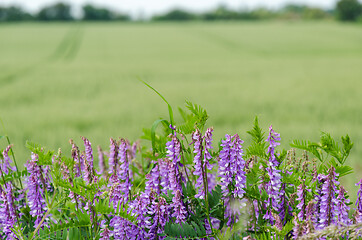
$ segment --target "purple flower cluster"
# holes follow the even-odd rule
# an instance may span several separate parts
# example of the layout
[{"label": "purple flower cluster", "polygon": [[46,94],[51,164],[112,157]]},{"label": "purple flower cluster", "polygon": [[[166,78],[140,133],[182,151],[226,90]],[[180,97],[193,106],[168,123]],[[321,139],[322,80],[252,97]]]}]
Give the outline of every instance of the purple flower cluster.
[{"label": "purple flower cluster", "polygon": [[[147,212],[150,216],[148,221],[149,223],[147,227],[149,229],[148,234],[148,239],[152,240],[155,239],[162,239],[164,238],[158,236],[158,234],[162,233],[165,225],[169,220],[169,212],[166,200],[162,197],[160,197],[157,199],[154,197],[151,202],[151,204]],[[152,222],[151,220],[152,217]]]},{"label": "purple flower cluster", "polygon": [[111,137],[110,142],[110,147],[108,163],[109,165],[109,174],[115,174],[117,172],[118,156],[118,146],[117,142],[113,139]]},{"label": "purple flower cluster", "polygon": [[277,142],[281,140],[280,135],[280,134],[275,132],[272,127],[272,124],[269,128],[269,134],[267,140],[266,140],[269,144],[268,150],[267,153],[268,153],[270,157],[269,159],[273,167],[278,167],[279,163],[276,158],[275,155],[275,148],[281,143]]},{"label": "purple flower cluster", "polygon": [[[306,156],[302,167],[294,168],[295,165],[282,162],[284,156],[276,154],[276,148],[280,143],[280,135],[270,126],[267,141],[269,145],[267,151],[257,156],[250,156],[248,151],[248,163],[244,159],[242,141],[238,135],[226,135],[220,145],[220,154],[214,158],[211,152],[213,128],[206,129],[204,137],[198,129],[191,135],[192,143],[187,146],[183,133],[178,138],[175,131],[165,146],[166,151],[148,153],[142,152],[142,162],[136,159],[138,147],[137,143],[132,144],[125,139],[115,140],[111,138],[109,152],[104,152],[98,147],[98,155],[100,172],[95,171],[93,164],[93,151],[90,141],[83,137],[84,149],[81,153],[72,140],[72,160],[62,156],[61,150],[52,159],[53,165],[44,166],[44,159],[49,155],[42,154],[43,148],[33,152],[31,160],[27,162],[26,191],[27,199],[22,200],[21,191],[14,180],[18,177],[13,171],[8,153],[11,146],[7,147],[3,153],[0,169],[0,239],[17,239],[12,228],[27,225],[29,232],[33,232],[37,226],[45,230],[56,224],[68,223],[69,218],[79,218],[85,215],[84,221],[90,221],[89,226],[83,228],[95,233],[97,239],[164,239],[171,235],[168,231],[174,231],[192,227],[197,233],[204,232],[202,239],[213,239],[226,233],[229,227],[237,235],[253,233],[245,239],[268,229],[273,239],[285,236],[278,236],[294,221],[294,229],[290,234],[295,238],[332,225],[340,227],[352,224],[349,214],[349,200],[345,190],[338,182],[338,175],[334,167],[326,168],[321,167],[311,172],[310,162]],[[359,188],[357,201],[356,222],[362,222],[362,179],[358,184]],[[43,219],[47,210],[52,207],[53,200],[60,206],[64,198],[67,203],[58,209],[53,209],[46,214],[47,218]],[[218,163],[218,173],[211,165],[216,159]],[[243,228],[235,228],[237,222],[248,224]],[[29,212],[20,211],[20,207],[25,205]],[[26,224],[27,219],[35,220],[34,224]],[[69,209],[75,209],[76,214],[69,214]],[[174,238],[186,238],[181,233]],[[299,174],[297,169],[302,170],[304,174]],[[337,167],[337,172],[341,173],[341,169]],[[294,186],[297,181],[300,185]]]},{"label": "purple flower cluster", "polygon": [[186,221],[187,213],[186,209],[182,200],[181,192],[178,190],[177,189],[174,198],[173,196],[172,202],[173,202],[171,206],[173,208],[173,212],[171,216],[175,218],[176,219],[175,222],[177,223],[181,223]]},{"label": "purple flower cluster", "polygon": [[[14,227],[17,222],[16,210],[15,208],[12,185],[10,183],[6,183],[5,185],[5,189],[1,189],[1,186],[0,189],[0,203],[1,201],[0,208],[0,229],[2,229],[2,234],[5,234],[8,238],[6,239],[17,239],[15,234],[10,230]],[[0,232],[0,236],[2,236],[1,234]]]},{"label": "purple flower cluster", "polygon": [[180,170],[180,167],[182,167],[182,164],[180,163],[181,159],[181,145],[179,141],[176,136],[172,135],[170,136],[172,141],[167,142],[166,145],[167,153],[167,157],[169,161],[168,171],[169,177],[169,184],[170,189],[175,196],[176,191],[178,190],[182,190],[181,184],[182,178]]},{"label": "purple flower cluster", "polygon": [[270,179],[270,182],[266,184],[265,189],[267,191],[269,198],[265,205],[268,207],[267,213],[263,218],[268,220],[272,223],[275,219],[272,215],[272,210],[282,214],[280,216],[281,219],[284,219],[284,207],[282,202],[284,193],[282,189],[281,172],[278,168],[279,164],[276,158],[275,153],[275,149],[280,143],[276,141],[280,141],[280,134],[276,133],[270,125],[269,130],[269,135],[266,141],[269,142],[269,145],[267,153],[269,154],[269,160],[267,169],[266,169]]},{"label": "purple flower cluster", "polygon": [[346,199],[345,197],[346,191],[343,186],[340,186],[340,188],[338,192],[337,201],[337,214],[338,224],[341,225],[350,225],[351,223],[351,221],[348,216],[348,213],[350,209],[347,204],[350,202],[350,199]]},{"label": "purple flower cluster", "polygon": [[205,193],[204,189],[205,173],[203,167],[203,163],[202,154],[203,150],[202,141],[202,137],[200,131],[197,130],[193,133],[192,138],[194,145],[194,154],[195,152],[194,161],[193,160],[195,169],[193,173],[196,176],[198,176],[195,186],[197,189],[197,193],[194,198],[204,198]]},{"label": "purple flower cluster", "polygon": [[46,204],[42,194],[43,194],[44,189],[42,185],[41,179],[43,179],[41,167],[37,165],[38,157],[37,155],[33,153],[32,155],[32,159],[27,164],[27,168],[30,175],[29,176],[27,181],[28,191],[27,197],[28,199],[28,203],[30,210],[30,214],[32,217],[36,217],[34,224],[37,227],[41,220],[44,213],[45,213],[46,209]]},{"label": "purple flower cluster", "polygon": [[323,228],[332,224],[336,225],[337,224],[338,210],[336,195],[337,191],[337,185],[339,185],[339,182],[337,180],[337,174],[335,173],[335,169],[332,165],[328,172],[328,175],[324,177],[326,179],[325,180],[322,186],[320,202],[320,211],[318,228],[323,229]]},{"label": "purple flower cluster", "polygon": [[310,192],[311,190],[306,188],[305,181],[304,179],[301,184],[297,187],[297,201],[299,201],[299,202],[296,207],[300,210],[298,214],[297,215],[299,221],[302,221],[306,219],[306,210],[308,202],[307,197],[307,192]]},{"label": "purple flower cluster", "polygon": [[356,203],[355,205],[357,206],[356,213],[356,221],[357,223],[361,223],[362,221],[362,179],[355,185],[360,187],[359,188],[359,189],[357,193],[357,198]]},{"label": "purple flower cluster", "polygon": [[118,175],[121,181],[122,181],[120,185],[121,187],[121,192],[124,194],[123,198],[124,202],[129,200],[129,196],[132,185],[130,181],[130,176],[129,161],[127,153],[128,148],[129,150],[129,146],[126,141],[127,140],[121,139],[121,141],[119,145],[118,154],[119,163],[120,167],[118,173]]},{"label": "purple flower cluster", "polygon": [[12,146],[13,145],[9,145],[3,152],[3,161],[0,166],[0,170],[4,173],[7,174],[12,171],[16,171],[16,167],[12,167],[11,164],[12,162],[8,154]]},{"label": "purple flower cluster", "polygon": [[244,188],[245,188],[246,179],[244,170],[245,162],[243,158],[242,141],[237,134],[233,136],[226,135],[224,140],[222,140],[222,149],[219,156],[219,171],[220,183],[222,191],[224,197],[227,197],[229,193],[232,193],[233,197],[238,198],[242,198],[245,192]]}]

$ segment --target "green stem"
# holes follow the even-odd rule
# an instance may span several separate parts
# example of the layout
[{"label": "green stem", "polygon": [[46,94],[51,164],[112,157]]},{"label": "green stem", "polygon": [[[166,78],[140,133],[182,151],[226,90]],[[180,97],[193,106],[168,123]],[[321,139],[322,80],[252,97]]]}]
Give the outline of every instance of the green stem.
[{"label": "green stem", "polygon": [[[0,119],[0,120],[3,130],[4,133],[8,143],[8,145],[12,145],[11,144],[10,140],[6,132],[5,131],[5,127],[3,122],[1,118]],[[10,149],[11,153],[11,154],[13,158],[13,159],[16,169],[17,172],[19,172],[19,170],[15,156],[15,155],[12,148]],[[21,189],[23,189],[22,181],[20,177],[19,180],[19,181]]]}]

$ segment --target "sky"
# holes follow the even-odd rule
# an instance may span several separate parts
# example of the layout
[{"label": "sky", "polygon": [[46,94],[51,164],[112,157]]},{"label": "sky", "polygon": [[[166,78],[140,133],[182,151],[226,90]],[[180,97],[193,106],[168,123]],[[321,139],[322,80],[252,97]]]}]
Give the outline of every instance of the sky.
[{"label": "sky", "polygon": [[201,12],[223,5],[233,9],[249,9],[259,7],[265,7],[274,9],[289,3],[305,4],[318,7],[329,9],[334,7],[337,0],[60,0],[56,1],[52,0],[0,0],[0,5],[16,5],[21,6],[27,10],[35,13],[42,7],[59,1],[66,2],[74,6],[75,13],[80,12],[81,6],[87,3],[91,3],[98,6],[107,7],[115,10],[119,12],[125,12],[135,17],[139,16],[148,17],[155,14],[162,13],[175,8],[182,8],[190,11]]}]

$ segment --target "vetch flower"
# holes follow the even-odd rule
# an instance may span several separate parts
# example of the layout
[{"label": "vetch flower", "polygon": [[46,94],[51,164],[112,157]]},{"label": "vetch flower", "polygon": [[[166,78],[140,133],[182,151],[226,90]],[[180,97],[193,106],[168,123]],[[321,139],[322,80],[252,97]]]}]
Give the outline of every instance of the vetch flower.
[{"label": "vetch flower", "polygon": [[121,181],[122,181],[120,186],[121,186],[122,191],[124,194],[124,201],[128,201],[129,200],[129,196],[132,185],[130,181],[130,180],[129,160],[127,154],[128,146],[125,139],[121,139],[121,141],[119,145],[118,154],[119,163],[120,167],[118,173],[118,175]]},{"label": "vetch flower", "polygon": [[110,222],[110,228],[111,226],[114,230],[110,232],[114,238],[114,239],[121,240],[137,239],[141,239],[139,235],[139,228],[129,221],[119,216],[113,216]]},{"label": "vetch flower", "polygon": [[231,137],[231,136],[227,134],[221,145],[222,149],[219,155],[219,171],[220,183],[223,195],[225,197],[229,194],[231,189],[234,197],[242,198],[245,192],[244,188],[245,188],[246,179],[244,170],[245,162],[242,157],[243,153],[242,147],[241,145],[243,142],[237,134]]},{"label": "vetch flower", "polygon": [[171,167],[171,161],[167,158],[163,159],[158,159],[158,165],[161,178],[161,180],[160,184],[162,188],[162,192],[166,194],[167,194],[167,190],[169,190],[171,189],[169,175],[169,170]]},{"label": "vetch flower", "polygon": [[148,210],[148,213],[151,217],[147,228],[149,229],[148,234],[148,239],[152,240],[161,238],[157,235],[160,233],[163,233],[164,228],[165,224],[169,221],[168,207],[166,201],[163,197],[159,197],[157,202],[156,199],[153,199],[151,204]]},{"label": "vetch flower", "polygon": [[85,152],[85,156],[88,163],[90,164],[91,168],[93,168],[93,152],[90,141],[87,138],[83,137],[82,138],[83,142],[84,140]]},{"label": "vetch flower", "polygon": [[36,154],[32,153],[32,158],[30,162],[28,162],[26,166],[29,173],[29,176],[27,182],[28,192],[27,196],[28,200],[28,204],[30,209],[30,215],[37,218],[35,222],[34,221],[35,228],[37,227],[41,220],[44,213],[45,213],[46,207],[45,201],[42,195],[43,191],[42,187],[41,186],[41,180],[43,177],[41,174],[41,168],[37,165],[38,157]]},{"label": "vetch flower", "polygon": [[205,178],[202,155],[203,151],[202,140],[201,134],[199,130],[197,130],[192,134],[192,138],[194,146],[194,150],[193,152],[195,153],[194,160],[193,159],[195,169],[193,173],[193,175],[198,176],[195,184],[197,195],[196,193],[195,198],[199,198],[203,199],[205,194],[204,189],[204,184]]},{"label": "vetch flower", "polygon": [[337,212],[338,214],[337,201],[336,196],[337,190],[336,186],[340,184],[337,180],[338,173],[337,175],[335,172],[335,168],[332,166],[328,171],[328,173],[322,186],[320,208],[320,213],[319,226],[317,226],[321,229],[332,224],[337,224]]},{"label": "vetch flower", "polygon": [[110,138],[110,149],[108,162],[109,166],[109,174],[115,174],[117,170],[118,158],[118,145],[116,141],[114,139]]},{"label": "vetch flower", "polygon": [[212,170],[213,167],[209,162],[212,158],[210,151],[213,147],[212,146],[212,138],[213,128],[208,128],[205,133],[204,138],[205,143],[204,160],[204,169]]},{"label": "vetch flower", "polygon": [[16,208],[15,210],[13,192],[11,183],[9,183],[9,182],[4,185],[6,189],[1,189],[1,185],[0,188],[0,193],[1,191],[0,198],[0,228],[3,234],[4,233],[7,237],[7,239],[17,239],[16,236],[11,229],[14,227],[17,221]]},{"label": "vetch flower", "polygon": [[69,140],[69,141],[72,146],[71,154],[73,159],[75,163],[74,170],[76,178],[77,177],[81,177],[83,168],[81,160],[78,146],[74,143],[72,139]]},{"label": "vetch flower", "polygon": [[272,124],[269,128],[269,135],[266,141],[269,142],[269,145],[267,153],[268,153],[270,157],[269,159],[272,164],[274,167],[278,167],[279,163],[276,158],[275,155],[275,148],[281,143],[277,142],[281,140],[280,135],[280,134],[275,132],[272,127]]},{"label": "vetch flower", "polygon": [[[209,181],[208,180],[208,174],[207,170],[210,170],[214,167],[208,162],[212,157],[209,151],[212,147],[212,134],[213,128],[208,128],[205,133],[205,137],[202,137],[200,132],[198,129],[192,134],[192,138],[194,146],[194,154],[195,152],[194,161],[193,160],[195,169],[192,175],[198,176],[195,186],[197,189],[197,193],[194,197],[203,199],[205,196],[205,188],[211,189],[208,186]],[[205,150],[202,144],[205,139]]]},{"label": "vetch flower", "polygon": [[348,216],[348,213],[350,209],[347,204],[350,202],[350,199],[345,199],[345,195],[346,191],[343,187],[344,186],[340,186],[340,188],[338,192],[337,201],[337,209],[338,209],[337,213],[338,217],[337,215],[339,225],[347,225],[351,224],[351,221]]},{"label": "vetch flower", "polygon": [[314,226],[316,221],[315,212],[315,203],[312,199],[308,204],[306,208],[306,209],[305,219],[306,223],[304,231],[306,235],[307,234],[314,232],[315,228],[315,226]]},{"label": "vetch flower", "polygon": [[169,175],[170,189],[175,195],[176,190],[178,190],[182,191],[181,183],[182,179],[181,173],[179,168],[183,166],[180,162],[181,158],[181,145],[178,139],[174,135],[170,135],[171,139],[171,141],[167,142],[166,145],[167,153],[167,157],[170,161],[168,165]]},{"label": "vetch flower", "polygon": [[158,164],[156,164],[154,168],[151,170],[149,174],[146,174],[146,179],[147,179],[145,188],[145,192],[148,196],[151,192],[151,191],[155,191],[158,195],[161,193],[161,183],[160,178],[161,178]]},{"label": "vetch flower", "polygon": [[359,188],[359,189],[357,193],[357,198],[356,203],[355,205],[357,206],[356,213],[356,221],[357,223],[361,223],[362,221],[362,179],[355,185],[360,187]]},{"label": "vetch flower", "polygon": [[8,174],[9,174],[10,171],[16,171],[16,167],[11,167],[11,165],[10,165],[12,161],[8,155],[9,152],[12,147],[12,145],[10,145],[6,147],[6,148],[3,152],[3,161],[0,167],[3,173]]},{"label": "vetch flower", "polygon": [[[269,132],[269,136],[266,141],[269,142],[269,145],[267,153],[269,154],[269,159],[267,171],[271,182],[266,184],[265,188],[268,194],[269,198],[265,205],[270,209],[270,202],[272,209],[278,212],[283,212],[282,196],[284,195],[283,189],[281,189],[282,185],[280,170],[276,168],[280,165],[275,156],[275,149],[280,143],[276,141],[280,141],[280,134],[276,133],[270,125]],[[264,216],[264,219],[268,219],[272,224],[274,219],[270,211],[271,209],[267,211],[268,214]],[[279,216],[283,219],[284,219],[284,216]]]},{"label": "vetch flower", "polygon": [[305,182],[305,180],[303,179],[301,184],[297,187],[297,201],[299,201],[297,208],[300,210],[298,214],[297,215],[299,221],[301,221],[305,220],[306,211],[307,203],[307,191],[311,191],[306,187]]},{"label": "vetch flower", "polygon": [[110,203],[113,202],[113,205],[114,209],[117,209],[117,206],[125,201],[125,197],[124,199],[125,194],[121,185],[122,184],[119,178],[116,174],[112,174],[109,180],[110,182],[110,187],[111,185],[109,196],[110,194]]},{"label": "vetch flower", "polygon": [[98,158],[99,162],[98,164],[100,171],[96,173],[103,175],[104,175],[105,178],[106,176],[107,169],[106,164],[104,158],[104,154],[100,146],[99,145],[97,149],[98,151]]},{"label": "vetch flower", "polygon": [[172,204],[173,212],[171,216],[176,218],[175,223],[182,223],[186,221],[187,213],[186,209],[182,200],[182,198],[180,190],[176,190],[175,196],[174,196],[172,200]]}]

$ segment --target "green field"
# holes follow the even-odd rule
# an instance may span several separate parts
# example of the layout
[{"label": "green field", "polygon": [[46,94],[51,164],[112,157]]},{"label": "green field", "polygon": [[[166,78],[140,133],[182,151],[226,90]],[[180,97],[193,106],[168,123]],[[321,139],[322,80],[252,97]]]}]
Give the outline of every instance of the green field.
[{"label": "green field", "polygon": [[[4,123],[7,132],[0,131],[0,135],[8,134],[13,144],[18,161],[23,163],[31,156],[24,146],[27,139],[56,150],[59,146],[69,155],[68,139],[73,138],[81,145],[80,135],[88,137],[94,146],[100,145],[107,149],[110,137],[126,137],[133,141],[142,136],[142,128],[151,126],[158,117],[167,117],[167,107],[158,96],[139,82],[138,76],[160,91],[175,109],[187,99],[206,108],[210,116],[208,126],[215,126],[215,140],[227,133],[238,133],[247,140],[246,131],[251,128],[254,117],[259,116],[261,124],[265,129],[271,124],[281,135],[284,148],[294,138],[318,141],[320,131],[326,131],[337,137],[348,133],[356,144],[349,160],[356,172],[346,182],[351,187],[361,177],[362,133],[362,26],[328,22],[239,22],[241,23],[133,24],[106,23],[94,24],[0,24],[0,116]],[[0,149],[6,145],[3,138],[0,142]]]}]

